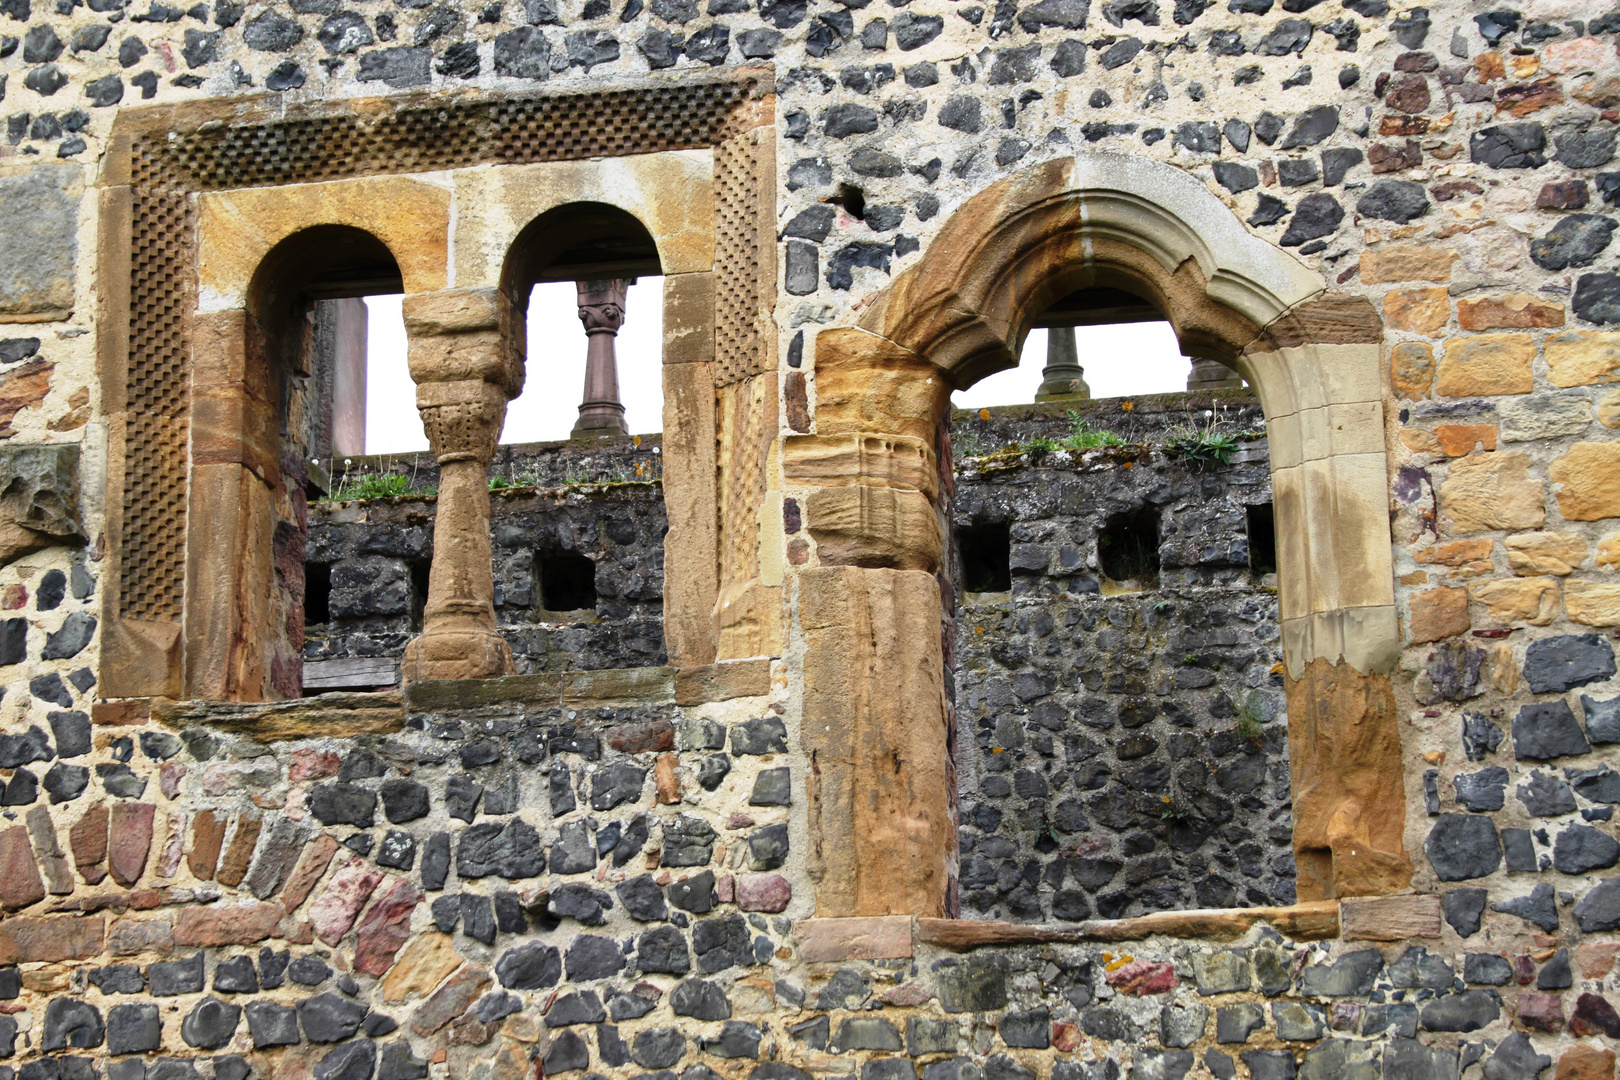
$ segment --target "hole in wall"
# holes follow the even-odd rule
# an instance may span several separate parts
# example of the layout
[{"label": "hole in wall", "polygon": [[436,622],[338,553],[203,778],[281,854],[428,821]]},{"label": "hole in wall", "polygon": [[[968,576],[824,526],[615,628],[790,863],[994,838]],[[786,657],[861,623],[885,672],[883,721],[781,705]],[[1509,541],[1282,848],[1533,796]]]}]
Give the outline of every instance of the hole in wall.
[{"label": "hole in wall", "polygon": [[322,625],[330,621],[331,565],[322,563],[306,563],[304,570],[305,586],[304,601],[305,623],[306,627]]},{"label": "hole in wall", "polygon": [[1156,510],[1146,508],[1111,516],[1097,535],[1097,550],[1100,568],[1106,577],[1117,584],[1131,583],[1140,588],[1151,588],[1157,585],[1160,567],[1159,544],[1159,518]]},{"label": "hole in wall", "polygon": [[1009,591],[1011,587],[1010,560],[1010,526],[1006,523],[957,528],[955,538],[962,569],[962,587],[965,592],[984,593]]},{"label": "hole in wall", "polygon": [[1249,505],[1246,509],[1246,523],[1249,553],[1250,569],[1254,574],[1263,576],[1277,573],[1277,560],[1273,503]]},{"label": "hole in wall", "polygon": [[419,632],[423,625],[426,600],[428,596],[431,561],[427,559],[418,559],[407,562],[409,577],[410,622],[413,632]]},{"label": "hole in wall", "polygon": [[570,612],[595,609],[597,600],[595,580],[596,566],[593,560],[581,554],[557,554],[542,556],[539,561],[540,588],[543,608],[549,612]]},{"label": "hole in wall", "polygon": [[865,214],[865,197],[863,192],[859,187],[846,183],[841,183],[838,188],[837,194],[828,201],[834,204],[842,206],[849,215],[857,220],[864,220]]}]

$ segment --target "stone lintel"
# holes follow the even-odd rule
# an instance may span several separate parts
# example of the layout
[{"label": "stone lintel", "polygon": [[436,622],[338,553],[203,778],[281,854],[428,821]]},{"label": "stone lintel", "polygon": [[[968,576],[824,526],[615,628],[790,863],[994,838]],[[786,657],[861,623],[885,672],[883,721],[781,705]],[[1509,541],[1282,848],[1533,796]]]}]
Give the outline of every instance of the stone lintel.
[{"label": "stone lintel", "polygon": [[1341,937],[1346,940],[1401,941],[1416,937],[1438,939],[1441,935],[1442,912],[1439,897],[1430,895],[1394,895],[1378,897],[1346,897],[1340,901]]},{"label": "stone lintel", "polygon": [[659,705],[674,702],[675,671],[669,666],[542,673],[486,679],[430,680],[410,683],[405,701],[412,711],[469,707],[510,702],[527,702],[563,705]]},{"label": "stone lintel", "polygon": [[1064,943],[1133,941],[1155,936],[1226,940],[1239,938],[1262,921],[1294,940],[1322,940],[1336,937],[1339,931],[1339,901],[1316,901],[1281,907],[1195,910],[1159,913],[1118,920],[1092,920],[1072,925],[1028,925],[994,921],[919,918],[917,926],[918,941],[961,952],[981,947]]},{"label": "stone lintel", "polygon": [[241,735],[261,743],[319,738],[351,738],[364,734],[386,734],[404,729],[404,713],[400,692],[376,693],[336,693],[290,701],[261,704],[224,703],[198,700],[179,702],[158,698],[151,701],[152,719],[176,730],[198,724]]},{"label": "stone lintel", "polygon": [[740,698],[766,696],[770,690],[772,657],[756,657],[736,660],[723,660],[710,665],[678,668],[675,673],[674,691],[676,705],[694,705]]},{"label": "stone lintel", "polygon": [[[799,922],[794,931],[800,959],[808,963],[824,963],[860,960],[907,958],[913,956],[914,919],[908,915],[865,917],[812,918]],[[951,922],[951,920],[924,919],[928,923]]]}]

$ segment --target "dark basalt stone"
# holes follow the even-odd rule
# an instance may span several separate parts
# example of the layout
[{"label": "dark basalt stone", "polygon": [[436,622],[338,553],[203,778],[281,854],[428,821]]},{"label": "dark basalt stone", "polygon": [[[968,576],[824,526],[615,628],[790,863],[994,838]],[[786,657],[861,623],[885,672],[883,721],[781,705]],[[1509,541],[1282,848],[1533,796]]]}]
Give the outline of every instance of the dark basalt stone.
[{"label": "dark basalt stone", "polygon": [[104,1041],[105,1027],[101,1013],[91,1005],[79,999],[56,996],[46,1006],[42,1031],[42,1048],[48,1051],[68,1048],[87,1049],[100,1046]]},{"label": "dark basalt stone", "polygon": [[518,990],[542,989],[557,985],[562,975],[561,956],[555,947],[536,941],[507,950],[496,962],[495,971],[500,984],[507,989]]},{"label": "dark basalt stone", "polygon": [[1489,818],[1473,815],[1445,814],[1437,818],[1425,843],[1425,853],[1441,881],[1458,881],[1487,876],[1500,868],[1502,857],[1501,844],[1494,825]]},{"label": "dark basalt stone", "polygon": [[1492,911],[1513,915],[1532,923],[1549,933],[1556,932],[1559,922],[1553,887],[1546,883],[1538,883],[1529,895],[1492,903]]},{"label": "dark basalt stone", "polygon": [[1358,212],[1365,216],[1404,224],[1428,212],[1429,206],[1428,198],[1421,184],[1409,181],[1386,178],[1378,179],[1357,201],[1356,206]]},{"label": "dark basalt stone", "polygon": [[1541,124],[1532,122],[1489,126],[1472,134],[1470,138],[1470,155],[1472,161],[1497,169],[1537,168],[1545,164],[1545,131]]},{"label": "dark basalt stone", "polygon": [[592,935],[579,935],[569,947],[566,956],[566,969],[569,980],[578,982],[605,978],[621,970],[626,964],[624,955],[616,942],[611,939]]},{"label": "dark basalt stone", "polygon": [[297,1012],[305,1037],[313,1042],[332,1043],[347,1039],[356,1033],[366,1013],[366,1007],[330,992],[306,999],[297,1006]]},{"label": "dark basalt stone", "polygon": [[677,984],[670,994],[671,1010],[678,1016],[686,1016],[702,1021],[712,1021],[730,1019],[731,1007],[722,989],[717,985],[702,979],[688,978]]},{"label": "dark basalt stone", "polygon": [[1563,756],[1584,754],[1590,751],[1590,746],[1567,702],[1561,699],[1550,702],[1534,702],[1522,706],[1512,722],[1512,734],[1515,756],[1521,760],[1549,760]]}]

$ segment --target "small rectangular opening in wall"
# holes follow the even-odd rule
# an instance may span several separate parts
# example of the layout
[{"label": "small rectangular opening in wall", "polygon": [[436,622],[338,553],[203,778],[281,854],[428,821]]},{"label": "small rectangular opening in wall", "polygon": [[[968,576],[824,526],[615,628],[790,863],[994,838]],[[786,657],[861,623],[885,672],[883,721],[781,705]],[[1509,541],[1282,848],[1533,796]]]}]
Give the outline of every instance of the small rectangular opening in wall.
[{"label": "small rectangular opening in wall", "polygon": [[305,582],[304,609],[306,626],[322,625],[330,621],[331,565],[322,563],[305,563]]},{"label": "small rectangular opening in wall", "polygon": [[410,624],[413,632],[419,632],[422,628],[424,619],[425,605],[428,596],[431,564],[430,560],[418,559],[408,562],[410,586]]},{"label": "small rectangular opening in wall", "polygon": [[1246,509],[1250,568],[1253,573],[1260,576],[1277,573],[1277,562],[1273,503],[1249,505]]},{"label": "small rectangular opening in wall", "polygon": [[589,609],[594,611],[597,601],[595,578],[596,566],[591,558],[579,554],[544,555],[540,559],[540,582],[542,605],[547,612],[571,612]]},{"label": "small rectangular opening in wall", "polygon": [[1158,513],[1155,509],[1146,508],[1109,517],[1097,536],[1097,549],[1100,569],[1107,578],[1116,583],[1130,582],[1145,587],[1156,586],[1160,570]]},{"label": "small rectangular opening in wall", "polygon": [[961,583],[964,591],[973,593],[1004,592],[1011,590],[1010,555],[1010,526],[1006,523],[961,527],[954,532],[961,565]]}]

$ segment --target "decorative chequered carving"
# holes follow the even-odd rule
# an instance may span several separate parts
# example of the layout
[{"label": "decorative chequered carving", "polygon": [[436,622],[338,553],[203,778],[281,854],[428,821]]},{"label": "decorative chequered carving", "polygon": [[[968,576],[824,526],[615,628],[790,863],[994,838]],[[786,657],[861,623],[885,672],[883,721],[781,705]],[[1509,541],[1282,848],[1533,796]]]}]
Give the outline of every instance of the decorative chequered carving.
[{"label": "decorative chequered carving", "polygon": [[487,163],[523,163],[620,156],[713,146],[747,121],[736,108],[755,94],[752,80],[730,80],[691,85],[653,86],[605,93],[512,97],[494,101],[437,103],[422,97],[403,98],[394,109],[366,118],[347,113],[231,125],[203,125],[199,129],[144,135],[136,151],[134,183],[141,186],[176,186],[199,190],[321,181],[355,176],[447,169]]},{"label": "decorative chequered carving", "polygon": [[759,335],[759,321],[764,300],[761,296],[760,263],[759,193],[761,182],[759,152],[752,139],[745,136],[723,141],[715,150],[716,223],[715,231],[716,329],[715,352],[715,382],[724,387],[761,372],[765,354]]},{"label": "decorative chequered carving", "polygon": [[185,315],[195,308],[190,267],[193,226],[188,200],[184,192],[138,192],[133,205],[130,352],[127,385],[129,415],[125,450],[123,551],[120,566],[120,612],[127,618],[177,620],[181,616],[186,509],[186,455],[188,440],[188,374]]}]

